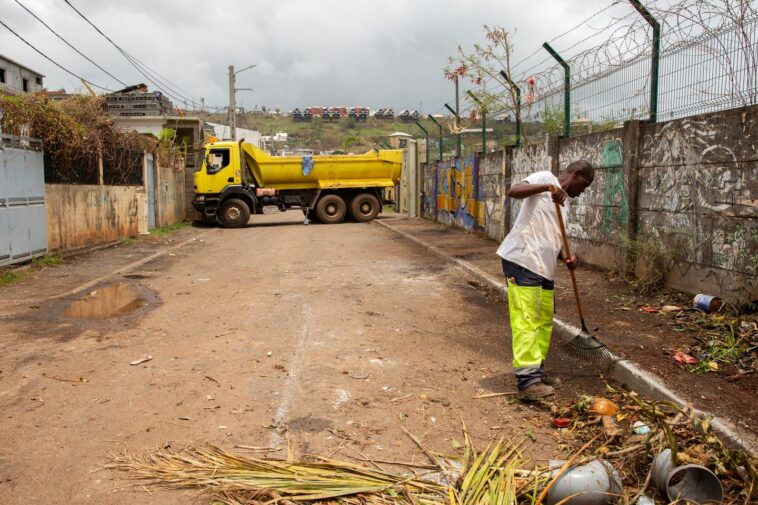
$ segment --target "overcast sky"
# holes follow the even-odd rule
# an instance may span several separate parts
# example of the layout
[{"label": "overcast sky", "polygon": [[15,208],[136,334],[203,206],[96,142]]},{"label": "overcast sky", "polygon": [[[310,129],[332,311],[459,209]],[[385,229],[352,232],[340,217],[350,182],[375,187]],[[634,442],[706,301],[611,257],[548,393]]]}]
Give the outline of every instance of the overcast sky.
[{"label": "overcast sky", "polygon": [[[454,100],[453,84],[444,79],[442,70],[460,42],[465,48],[483,40],[482,24],[499,25],[515,31],[515,60],[519,60],[559,33],[566,31],[613,0],[381,0],[280,0],[270,1],[128,0],[69,0],[75,6],[117,44],[195,98],[204,97],[208,106],[228,104],[228,66],[234,64],[239,69],[254,63],[257,67],[238,74],[237,87],[251,87],[255,91],[238,91],[238,105],[289,109],[311,105],[351,105],[419,109],[429,114],[441,110],[443,102]],[[67,40],[119,79],[130,84],[146,81],[123,56],[61,0],[20,0]],[[13,0],[0,0],[0,19],[59,63],[96,84],[117,90],[121,86],[61,42]],[[80,82],[48,62],[0,25],[0,53],[46,75],[45,84],[50,89],[78,90]],[[556,48],[567,47],[583,34],[580,30],[555,43]],[[539,53],[533,61],[537,62],[545,56]],[[615,9],[628,9],[629,5],[618,5]]]}]

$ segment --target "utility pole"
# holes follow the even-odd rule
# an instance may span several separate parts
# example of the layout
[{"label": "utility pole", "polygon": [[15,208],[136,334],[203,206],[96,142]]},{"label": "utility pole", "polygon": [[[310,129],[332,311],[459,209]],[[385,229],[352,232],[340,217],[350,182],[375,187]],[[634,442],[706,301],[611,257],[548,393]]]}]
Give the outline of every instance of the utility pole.
[{"label": "utility pole", "polygon": [[234,65],[229,65],[229,103],[230,125],[230,133],[232,141],[236,141],[236,119],[235,88],[235,76]]},{"label": "utility pole", "polygon": [[236,98],[235,100],[236,91],[241,90],[253,90],[250,88],[236,88],[236,74],[255,67],[257,66],[257,64],[253,64],[236,71],[234,69],[234,65],[229,66],[229,104],[231,137],[232,141],[236,141]]}]

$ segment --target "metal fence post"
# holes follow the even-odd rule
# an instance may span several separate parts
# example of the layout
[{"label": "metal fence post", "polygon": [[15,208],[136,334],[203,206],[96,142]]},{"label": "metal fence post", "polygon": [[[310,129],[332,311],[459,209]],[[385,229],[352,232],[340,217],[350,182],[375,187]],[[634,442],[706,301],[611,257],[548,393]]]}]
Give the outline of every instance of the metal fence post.
[{"label": "metal fence post", "polygon": [[505,71],[499,71],[500,75],[506,80],[515,91],[516,97],[516,102],[515,106],[516,112],[515,116],[516,120],[516,139],[515,146],[520,146],[521,134],[521,121],[520,112],[521,92],[519,87],[513,82]]},{"label": "metal fence post", "polygon": [[442,127],[432,115],[429,115],[428,118],[438,126],[439,130],[439,161],[443,161],[443,147],[442,142],[443,140]]},{"label": "metal fence post", "polygon": [[546,41],[543,46],[551,55],[564,69],[564,137],[568,138],[571,136],[570,101],[570,88],[571,84],[570,77],[570,67],[550,45]]},{"label": "metal fence post", "polygon": [[468,89],[467,93],[471,98],[473,100],[479,105],[482,115],[482,154],[486,154],[486,108],[482,102]]},{"label": "metal fence post", "polygon": [[[457,135],[457,144],[456,149],[457,157],[460,158],[462,157],[461,138],[461,134],[460,131]],[[443,105],[455,116],[457,128],[461,127],[460,126],[460,118],[457,112],[447,104]]]},{"label": "metal fence post", "polygon": [[419,121],[416,121],[415,124],[424,132],[425,136],[425,150],[426,152],[425,157],[425,161],[428,165],[429,161],[429,132],[421,125]]},{"label": "metal fence post", "polygon": [[659,71],[660,49],[660,25],[645,7],[641,4],[639,0],[629,0],[635,8],[651,26],[653,28],[652,47],[651,69],[650,80],[650,122],[654,124],[657,120],[658,98]]}]

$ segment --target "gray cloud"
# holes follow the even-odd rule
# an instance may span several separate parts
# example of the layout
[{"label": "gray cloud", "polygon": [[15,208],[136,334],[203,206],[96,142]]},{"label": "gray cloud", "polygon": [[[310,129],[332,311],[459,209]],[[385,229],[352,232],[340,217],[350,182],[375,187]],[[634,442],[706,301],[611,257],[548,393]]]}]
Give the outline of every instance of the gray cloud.
[{"label": "gray cloud", "polygon": [[[122,47],[197,99],[204,96],[208,105],[225,105],[228,99],[227,68],[231,63],[239,68],[255,62],[259,66],[238,75],[238,87],[253,87],[254,93],[240,92],[237,101],[248,108],[263,105],[285,109],[310,105],[365,105],[373,107],[418,108],[421,101],[425,112],[435,112],[454,97],[452,84],[443,78],[442,70],[460,42],[465,48],[483,40],[483,23],[515,29],[516,58],[528,55],[544,41],[571,27],[611,0],[578,2],[559,0],[510,1],[502,0],[414,0],[327,0],[229,1],[203,2],[196,0],[135,0],[129,1],[71,0],[81,11]],[[96,62],[127,83],[146,81],[116,50],[73,12],[62,0],[20,0]],[[72,51],[11,0],[0,0],[3,20],[55,60],[93,82],[115,89],[119,85]],[[32,51],[0,26],[0,52],[45,74],[48,89],[78,89],[82,85]]]}]

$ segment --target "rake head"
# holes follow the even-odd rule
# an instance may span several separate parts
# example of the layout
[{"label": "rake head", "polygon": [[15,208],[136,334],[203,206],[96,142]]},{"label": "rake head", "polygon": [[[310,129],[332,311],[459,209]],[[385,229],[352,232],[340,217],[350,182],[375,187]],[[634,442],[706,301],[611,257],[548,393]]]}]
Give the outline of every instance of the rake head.
[{"label": "rake head", "polygon": [[583,329],[577,336],[568,342],[561,348],[561,352],[578,360],[587,361],[599,366],[608,367],[616,360],[616,356],[599,340]]}]

